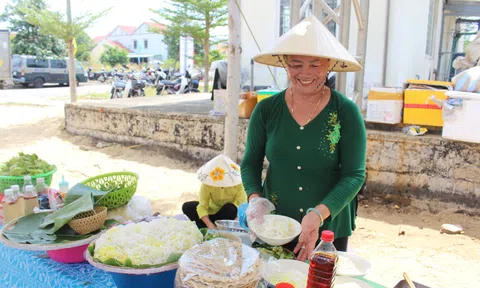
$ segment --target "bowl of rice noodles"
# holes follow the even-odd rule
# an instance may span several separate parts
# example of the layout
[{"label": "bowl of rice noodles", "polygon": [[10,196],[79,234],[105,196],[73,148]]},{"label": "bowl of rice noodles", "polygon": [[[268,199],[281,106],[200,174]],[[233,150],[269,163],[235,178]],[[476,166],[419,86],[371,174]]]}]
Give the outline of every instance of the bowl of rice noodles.
[{"label": "bowl of rice noodles", "polygon": [[260,239],[264,242],[270,245],[275,246],[279,246],[284,245],[290,242],[298,236],[302,231],[300,223],[292,218],[280,215],[269,214],[264,216],[263,222],[261,223],[256,219],[248,223],[249,227],[256,235]]}]

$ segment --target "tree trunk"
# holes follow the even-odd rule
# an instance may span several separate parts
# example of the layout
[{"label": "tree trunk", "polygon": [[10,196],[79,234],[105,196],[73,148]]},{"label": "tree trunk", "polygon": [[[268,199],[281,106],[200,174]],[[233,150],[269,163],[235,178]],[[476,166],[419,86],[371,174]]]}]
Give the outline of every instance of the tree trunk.
[{"label": "tree trunk", "polygon": [[68,66],[67,64],[68,70],[69,83],[70,89],[71,99],[71,103],[73,103],[77,101],[76,88],[77,84],[76,83],[76,75],[75,70],[74,53],[73,40],[69,40],[68,42],[67,40],[68,54]]},{"label": "tree trunk", "polygon": [[204,87],[203,92],[208,94],[209,90],[209,71],[210,67],[209,54],[210,49],[209,44],[209,36],[210,38],[209,31],[209,24],[207,24],[206,33],[206,37],[203,44],[204,48],[204,75]]}]

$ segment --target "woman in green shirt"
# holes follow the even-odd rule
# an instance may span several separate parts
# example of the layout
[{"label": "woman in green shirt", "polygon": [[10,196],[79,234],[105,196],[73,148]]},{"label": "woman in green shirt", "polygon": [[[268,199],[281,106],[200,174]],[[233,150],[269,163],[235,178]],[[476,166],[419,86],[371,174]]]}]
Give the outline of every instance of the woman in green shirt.
[{"label": "woman in green shirt", "polygon": [[[362,68],[319,20],[312,16],[301,22],[280,38],[272,52],[259,55],[253,59],[257,62],[286,68],[291,87],[258,103],[250,119],[245,152],[241,167],[242,180],[250,202],[246,212],[248,221],[258,218],[269,212],[268,203],[265,198],[275,205],[277,213],[296,219],[302,223],[302,232],[299,237],[294,250],[299,260],[305,260],[315,248],[321,231],[330,230],[335,233],[335,244],[338,250],[346,251],[348,238],[355,228],[355,218],[356,210],[354,200],[365,179],[366,155],[366,131],[361,113],[355,103],[336,91],[326,87],[325,82],[330,71],[358,71]],[[265,155],[269,163],[265,180],[263,184],[261,177]]]}]

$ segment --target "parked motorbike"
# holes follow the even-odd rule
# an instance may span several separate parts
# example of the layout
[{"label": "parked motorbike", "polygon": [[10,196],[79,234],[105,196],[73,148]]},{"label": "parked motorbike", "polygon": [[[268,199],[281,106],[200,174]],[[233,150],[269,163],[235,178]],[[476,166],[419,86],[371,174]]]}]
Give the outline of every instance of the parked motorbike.
[{"label": "parked motorbike", "polygon": [[138,97],[145,97],[145,81],[137,78],[133,75],[129,75],[127,80],[119,80],[113,81],[111,91],[110,93],[111,97],[110,99],[117,99],[124,98],[125,94],[127,98]]}]

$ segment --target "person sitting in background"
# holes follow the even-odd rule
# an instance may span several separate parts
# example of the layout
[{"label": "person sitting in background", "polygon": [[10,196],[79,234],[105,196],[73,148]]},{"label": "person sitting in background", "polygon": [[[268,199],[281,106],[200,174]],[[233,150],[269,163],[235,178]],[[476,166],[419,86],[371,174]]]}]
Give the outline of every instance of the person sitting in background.
[{"label": "person sitting in background", "polygon": [[237,207],[248,200],[242,182],[240,172],[240,167],[225,155],[221,154],[208,162],[197,171],[197,178],[202,182],[199,194],[199,201],[193,201],[184,203],[182,207],[182,212],[191,220],[196,222],[198,228],[203,228],[216,229],[215,220],[234,220],[237,216]]}]

